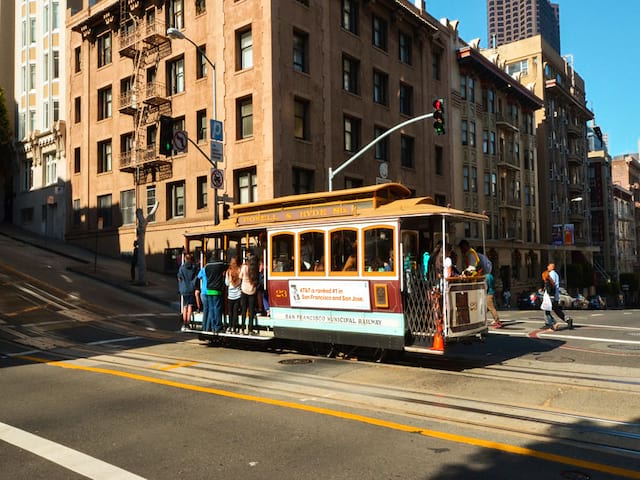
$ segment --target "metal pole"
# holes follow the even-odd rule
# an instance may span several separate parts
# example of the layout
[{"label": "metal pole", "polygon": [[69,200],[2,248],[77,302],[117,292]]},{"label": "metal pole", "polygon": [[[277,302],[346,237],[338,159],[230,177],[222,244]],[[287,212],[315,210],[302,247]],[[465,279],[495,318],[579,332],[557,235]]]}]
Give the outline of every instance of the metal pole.
[{"label": "metal pole", "polygon": [[[194,46],[199,54],[204,58],[211,67],[213,71],[212,80],[213,116],[214,121],[217,121],[217,73],[216,66],[195,42],[179,30],[172,27],[167,30],[167,35],[171,38],[183,39],[186,40]],[[218,189],[214,187],[213,205],[214,209],[214,224],[218,225],[220,221],[218,205]],[[211,159],[214,168],[217,168],[217,162]]]},{"label": "metal pole", "polygon": [[409,124],[428,118],[433,117],[433,111],[432,113],[424,114],[401,123],[391,128],[381,135],[377,137],[351,157],[351,158],[334,170],[330,166],[328,171],[329,185],[329,191],[332,191],[333,179],[337,174],[358,158],[378,142],[395,131]]}]

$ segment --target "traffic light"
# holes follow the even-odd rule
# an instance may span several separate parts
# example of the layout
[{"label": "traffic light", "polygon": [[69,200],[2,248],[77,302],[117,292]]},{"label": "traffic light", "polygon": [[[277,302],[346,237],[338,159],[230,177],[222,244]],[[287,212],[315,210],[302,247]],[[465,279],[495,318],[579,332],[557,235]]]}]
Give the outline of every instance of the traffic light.
[{"label": "traffic light", "polygon": [[433,106],[435,110],[433,114],[434,124],[434,128],[436,135],[443,135],[445,132],[444,107],[444,99],[440,98],[433,101]]},{"label": "traffic light", "polygon": [[230,205],[227,203],[223,203],[223,219],[228,219],[230,216]]},{"label": "traffic light", "polygon": [[173,120],[170,116],[161,115],[160,118],[160,133],[159,154],[166,156],[171,156],[173,148],[172,144],[173,142]]}]

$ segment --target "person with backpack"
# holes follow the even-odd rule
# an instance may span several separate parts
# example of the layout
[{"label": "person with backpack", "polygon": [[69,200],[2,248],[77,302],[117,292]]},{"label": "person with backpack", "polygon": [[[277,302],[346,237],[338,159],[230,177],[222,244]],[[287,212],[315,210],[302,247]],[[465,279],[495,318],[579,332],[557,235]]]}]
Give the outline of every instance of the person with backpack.
[{"label": "person with backpack", "polygon": [[459,242],[458,246],[462,254],[463,266],[463,270],[467,270],[469,267],[473,267],[475,274],[481,274],[483,273],[479,255],[475,249],[470,246],[469,242],[465,238]]}]

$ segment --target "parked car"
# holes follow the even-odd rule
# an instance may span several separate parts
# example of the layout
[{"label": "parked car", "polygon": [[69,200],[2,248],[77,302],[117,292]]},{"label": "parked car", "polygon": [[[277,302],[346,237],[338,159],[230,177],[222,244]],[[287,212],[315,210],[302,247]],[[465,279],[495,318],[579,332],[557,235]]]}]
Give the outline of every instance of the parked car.
[{"label": "parked car", "polygon": [[591,309],[606,309],[606,302],[604,298],[599,295],[593,295],[588,297],[588,308]]},{"label": "parked car", "polygon": [[535,309],[539,309],[542,302],[542,298],[543,294],[539,289],[538,291],[528,292],[522,291],[518,296],[517,301],[517,305],[519,309],[524,310]]},{"label": "parked car", "polygon": [[564,309],[568,309],[573,308],[574,300],[574,298],[570,296],[566,290],[566,289],[560,287],[558,303],[560,307]]},{"label": "parked car", "polygon": [[579,293],[574,300],[573,303],[573,308],[576,309],[585,310],[589,308],[589,300]]}]

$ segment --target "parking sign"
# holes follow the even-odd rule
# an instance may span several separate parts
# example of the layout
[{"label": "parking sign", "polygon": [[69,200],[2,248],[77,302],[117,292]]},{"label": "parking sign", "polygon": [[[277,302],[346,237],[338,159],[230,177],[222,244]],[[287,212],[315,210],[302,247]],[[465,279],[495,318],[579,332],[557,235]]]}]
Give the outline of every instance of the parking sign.
[{"label": "parking sign", "polygon": [[211,119],[210,120],[210,139],[216,141],[223,142],[223,122]]}]

